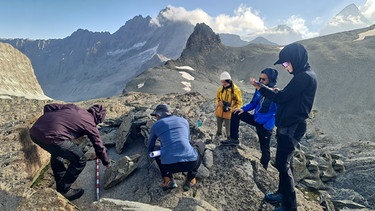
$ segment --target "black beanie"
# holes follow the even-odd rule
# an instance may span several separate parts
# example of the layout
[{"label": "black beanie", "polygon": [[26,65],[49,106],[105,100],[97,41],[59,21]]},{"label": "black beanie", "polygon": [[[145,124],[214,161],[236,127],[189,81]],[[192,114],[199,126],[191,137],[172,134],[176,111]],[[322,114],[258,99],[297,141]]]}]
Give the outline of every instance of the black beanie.
[{"label": "black beanie", "polygon": [[267,75],[269,79],[269,84],[266,86],[271,87],[275,87],[277,82],[278,72],[277,70],[271,68],[267,68],[261,71],[261,73],[263,73]]}]

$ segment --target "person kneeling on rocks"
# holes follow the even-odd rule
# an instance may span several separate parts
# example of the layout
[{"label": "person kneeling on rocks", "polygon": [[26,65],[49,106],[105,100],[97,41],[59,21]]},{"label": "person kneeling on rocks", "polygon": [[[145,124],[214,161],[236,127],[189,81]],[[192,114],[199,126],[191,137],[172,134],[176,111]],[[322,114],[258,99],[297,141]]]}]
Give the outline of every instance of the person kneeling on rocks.
[{"label": "person kneeling on rocks", "polygon": [[[51,154],[50,162],[56,184],[56,190],[69,200],[73,200],[81,197],[84,193],[84,189],[72,189],[71,186],[76,180],[86,165],[86,159],[85,155],[79,147],[71,141],[85,135],[87,135],[94,147],[97,157],[100,158],[104,166],[109,167],[110,164],[107,155],[106,150],[102,142],[97,125],[104,120],[106,113],[106,109],[100,105],[93,105],[87,110],[79,107],[73,104],[48,104],[44,106],[44,113],[34,124],[30,130],[30,136],[32,141]],[[64,164],[64,159],[69,160],[69,165],[67,169]]]},{"label": "person kneeling on rocks", "polygon": [[[277,106],[275,103],[261,95],[259,91],[256,90],[250,103],[239,108],[234,110],[232,116],[230,124],[230,139],[221,143],[224,145],[238,145],[239,143],[238,137],[240,120],[241,120],[251,125],[255,126],[259,139],[260,147],[262,154],[260,161],[264,168],[267,169],[270,158],[270,142],[272,134],[272,131],[275,126],[275,117]],[[276,86],[278,73],[277,70],[271,68],[267,68],[262,71],[258,82],[268,87],[273,88]],[[255,114],[251,114],[248,112],[253,110]]]},{"label": "person kneeling on rocks", "polygon": [[[191,187],[196,184],[196,177],[197,171],[201,163],[203,153],[205,147],[204,142],[200,141],[192,145],[190,142],[190,128],[187,120],[181,117],[172,115],[170,106],[165,104],[159,104],[156,108],[150,115],[155,116],[157,120],[151,128],[148,143],[148,150],[150,153],[160,148],[160,156],[156,156],[155,159],[159,167],[162,176],[164,180],[162,184],[162,187],[164,191],[178,187],[173,178],[173,173],[184,172],[188,172],[183,188],[187,192]],[[160,142],[160,146],[155,145],[158,138]]]}]

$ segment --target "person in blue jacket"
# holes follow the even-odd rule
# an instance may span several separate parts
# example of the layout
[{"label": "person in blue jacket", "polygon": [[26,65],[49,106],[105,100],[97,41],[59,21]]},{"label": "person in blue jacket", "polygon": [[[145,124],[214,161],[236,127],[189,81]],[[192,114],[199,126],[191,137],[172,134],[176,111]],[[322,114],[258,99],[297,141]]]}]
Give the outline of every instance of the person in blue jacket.
[{"label": "person in blue jacket", "polygon": [[282,64],[286,71],[294,76],[284,89],[276,91],[257,83],[255,79],[250,79],[250,83],[264,96],[274,102],[278,105],[275,122],[277,129],[276,135],[277,139],[276,161],[275,165],[279,173],[279,181],[278,190],[274,192],[270,192],[265,195],[266,200],[273,203],[281,202],[282,206],[274,209],[278,211],[284,210],[293,211],[297,211],[296,193],[294,187],[294,180],[291,165],[295,148],[303,136],[306,131],[306,120],[309,116],[313,105],[317,88],[317,77],[308,62],[308,54],[304,46],[298,43],[292,43],[284,47],[279,54],[279,58],[274,64]]},{"label": "person in blue jacket", "polygon": [[[198,142],[192,145],[190,142],[190,128],[187,120],[181,117],[172,115],[170,106],[165,104],[159,104],[151,114],[151,115],[156,117],[157,120],[151,128],[148,143],[148,151],[151,152],[160,149],[160,156],[154,157],[157,163],[164,181],[162,185],[163,190],[168,190],[178,187],[173,178],[173,173],[182,172],[188,172],[183,188],[187,192],[192,186],[196,184],[196,177],[197,171],[201,163],[202,157],[204,150],[204,142]],[[158,138],[160,142],[160,146],[158,146],[156,142]]]},{"label": "person in blue jacket", "polygon": [[[270,140],[272,135],[272,131],[275,125],[275,115],[277,108],[276,104],[270,100],[261,95],[259,91],[256,90],[250,103],[246,104],[239,109],[235,109],[233,112],[232,117],[230,124],[230,140],[222,142],[222,144],[239,144],[238,137],[240,120],[245,122],[256,127],[257,134],[259,138],[260,147],[262,154],[260,161],[264,168],[267,169],[270,158]],[[271,88],[273,88],[276,86],[278,73],[277,70],[271,68],[267,68],[262,71],[258,82]],[[254,110],[254,114],[250,114],[249,111],[251,111]]]}]

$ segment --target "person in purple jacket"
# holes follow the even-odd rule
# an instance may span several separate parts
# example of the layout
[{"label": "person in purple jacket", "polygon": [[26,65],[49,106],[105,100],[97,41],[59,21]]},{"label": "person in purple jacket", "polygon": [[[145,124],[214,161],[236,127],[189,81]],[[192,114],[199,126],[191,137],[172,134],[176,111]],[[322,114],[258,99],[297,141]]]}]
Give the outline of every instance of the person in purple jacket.
[{"label": "person in purple jacket", "polygon": [[[178,187],[173,178],[173,173],[182,172],[187,172],[187,176],[183,188],[187,192],[192,186],[196,184],[196,174],[201,162],[205,147],[203,141],[197,141],[193,143],[190,143],[190,128],[187,120],[181,117],[175,116],[171,114],[170,106],[165,104],[159,104],[156,108],[151,114],[151,115],[156,117],[157,120],[151,128],[148,143],[148,151],[151,152],[160,149],[160,156],[154,157],[157,163],[164,181],[162,184],[162,188],[164,191]],[[160,147],[156,142],[158,138],[160,142]]]},{"label": "person in purple jacket", "polygon": [[[107,156],[106,150],[102,142],[97,125],[104,120],[106,113],[106,109],[100,105],[93,105],[87,110],[79,107],[73,104],[48,104],[44,106],[44,113],[34,124],[30,130],[30,136],[32,141],[51,154],[50,162],[56,184],[56,190],[69,200],[73,200],[81,197],[84,193],[84,189],[72,189],[71,186],[76,180],[86,165],[86,156],[72,140],[76,139],[84,135],[87,135],[94,147],[96,155],[102,162],[104,166],[108,167],[110,163]],[[64,159],[69,160],[69,165],[67,169],[64,164]]]}]

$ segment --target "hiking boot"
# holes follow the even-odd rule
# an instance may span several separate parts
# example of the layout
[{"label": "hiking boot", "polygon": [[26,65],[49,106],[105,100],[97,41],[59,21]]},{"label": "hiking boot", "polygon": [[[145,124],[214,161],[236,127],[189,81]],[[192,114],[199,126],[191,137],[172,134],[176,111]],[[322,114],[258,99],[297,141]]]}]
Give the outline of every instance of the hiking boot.
[{"label": "hiking boot", "polygon": [[71,188],[70,190],[65,193],[61,193],[65,198],[71,201],[72,200],[78,199],[79,198],[83,195],[84,191],[83,189],[73,189]]},{"label": "hiking boot", "polygon": [[265,195],[266,202],[267,201],[272,203],[281,202],[283,198],[283,195],[277,191],[275,192],[270,192]]},{"label": "hiking boot", "polygon": [[196,178],[194,178],[190,181],[187,180],[187,178],[183,186],[183,190],[185,191],[189,191],[191,187],[195,185],[196,183]]},{"label": "hiking boot", "polygon": [[235,146],[239,145],[239,140],[229,139],[225,141],[221,141],[221,144],[224,145],[231,145]]},{"label": "hiking boot", "polygon": [[177,185],[174,180],[173,178],[165,177],[164,178],[164,182],[162,183],[162,187],[163,191],[165,191],[176,188],[177,186]]}]

